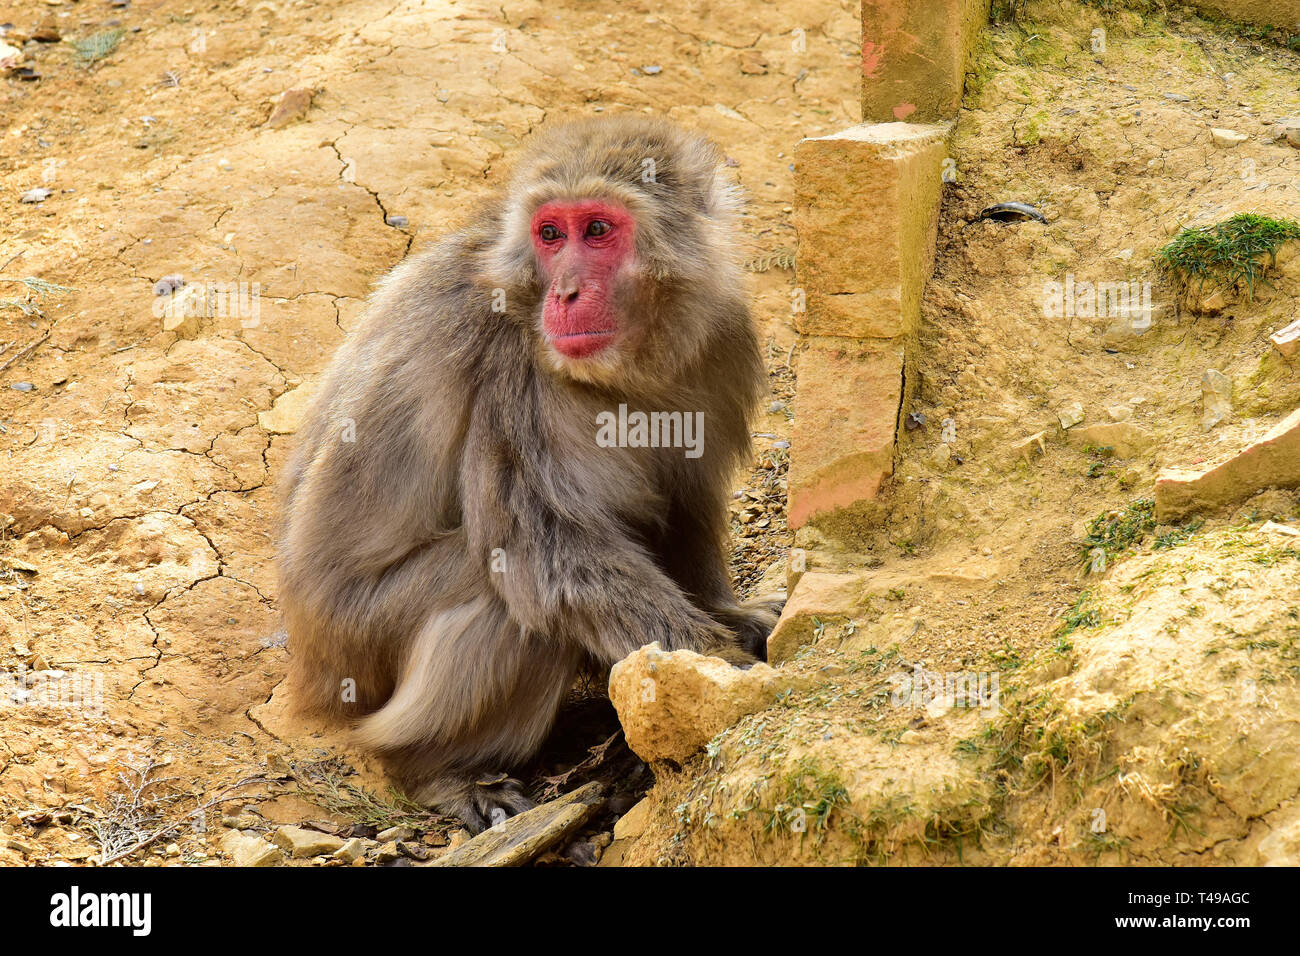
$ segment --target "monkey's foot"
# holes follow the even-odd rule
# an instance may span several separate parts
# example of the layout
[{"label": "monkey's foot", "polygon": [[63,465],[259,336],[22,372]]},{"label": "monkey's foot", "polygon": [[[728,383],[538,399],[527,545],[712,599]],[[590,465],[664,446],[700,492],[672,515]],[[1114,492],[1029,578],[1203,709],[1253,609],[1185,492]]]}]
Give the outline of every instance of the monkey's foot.
[{"label": "monkey's foot", "polygon": [[765,661],[767,656],[766,642],[775,625],[787,599],[784,594],[760,596],[734,606],[715,609],[711,612],[712,616],[735,633],[742,648],[757,660]]},{"label": "monkey's foot", "polygon": [[446,775],[426,783],[415,791],[416,801],[433,807],[440,812],[459,818],[471,834],[477,834],[537,805],[525,795],[522,782],[503,773],[481,773],[472,775]]}]

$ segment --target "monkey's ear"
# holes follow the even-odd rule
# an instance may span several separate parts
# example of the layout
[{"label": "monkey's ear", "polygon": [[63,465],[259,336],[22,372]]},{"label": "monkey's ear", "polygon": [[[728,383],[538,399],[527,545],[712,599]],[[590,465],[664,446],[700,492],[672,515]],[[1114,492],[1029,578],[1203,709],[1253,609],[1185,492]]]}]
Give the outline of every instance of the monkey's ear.
[{"label": "monkey's ear", "polygon": [[740,212],[743,206],[743,195],[739,186],[726,177],[722,171],[718,170],[711,181],[701,193],[700,200],[701,212],[712,219],[727,220],[734,219]]}]

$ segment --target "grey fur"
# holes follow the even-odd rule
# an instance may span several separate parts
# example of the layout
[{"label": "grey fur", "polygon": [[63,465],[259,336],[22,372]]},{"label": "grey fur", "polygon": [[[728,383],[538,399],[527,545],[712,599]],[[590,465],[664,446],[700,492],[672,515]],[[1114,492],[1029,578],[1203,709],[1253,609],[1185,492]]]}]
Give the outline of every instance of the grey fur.
[{"label": "grey fur", "polygon": [[[711,144],[664,121],[628,117],[583,121],[543,131],[521,158],[509,188],[478,211],[467,226],[402,263],[379,285],[360,326],[335,357],[298,436],[298,447],[284,477],[279,567],[296,697],[302,708],[357,722],[361,736],[416,798],[461,816],[473,830],[529,804],[516,780],[481,786],[483,775],[519,764],[539,748],[579,667],[588,659],[607,666],[648,642],[706,652],[740,663],[759,657],[776,612],[772,603],[740,604],[731,589],[723,554],[728,483],[749,450],[749,418],[766,382],[734,247],[736,199]],[[544,284],[527,226],[537,204],[561,197],[618,199],[635,213],[637,274],[615,299],[626,333],[614,347],[589,360],[564,361],[539,332]],[[704,411],[707,428],[703,457],[688,460],[679,449],[597,447],[595,416],[622,403],[644,410]],[[354,680],[356,701],[345,700],[342,687]]]}]

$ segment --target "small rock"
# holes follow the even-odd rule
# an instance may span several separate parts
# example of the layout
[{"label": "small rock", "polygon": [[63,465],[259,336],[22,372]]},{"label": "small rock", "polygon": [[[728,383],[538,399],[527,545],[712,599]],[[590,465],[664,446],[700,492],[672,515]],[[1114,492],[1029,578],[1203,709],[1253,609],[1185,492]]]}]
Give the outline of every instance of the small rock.
[{"label": "small rock", "polygon": [[1232,130],[1220,128],[1212,128],[1211,131],[1212,138],[1215,145],[1222,148],[1233,148],[1247,141],[1249,137],[1245,134],[1239,133]]},{"label": "small rock", "polygon": [[397,215],[391,215],[386,217],[386,224],[392,227],[401,229],[407,227],[409,223],[407,216]]},{"label": "small rock", "polygon": [[315,391],[315,385],[302,384],[278,397],[270,410],[258,413],[258,423],[265,430],[273,434],[292,434],[299,427],[307,406]]},{"label": "small rock", "polygon": [[256,835],[235,830],[231,830],[222,837],[219,845],[237,866],[246,867],[263,867],[280,865],[284,859],[282,850]]},{"label": "small rock", "polygon": [[646,798],[637,803],[623,816],[615,824],[612,837],[617,840],[635,839],[642,835],[649,826],[651,815],[650,800]]},{"label": "small rock", "polygon": [[1116,455],[1121,458],[1130,458],[1140,454],[1151,446],[1153,439],[1151,434],[1132,422],[1113,422],[1093,425],[1071,431],[1068,438],[1072,444],[1102,448],[1109,447],[1114,449]]},{"label": "small rock", "polygon": [[293,858],[305,858],[315,856],[332,854],[342,848],[344,841],[336,836],[296,826],[288,825],[279,827],[270,838]]},{"label": "small rock", "polygon": [[153,291],[155,296],[169,295],[184,287],[185,281],[182,275],[178,274],[171,274],[161,277],[154,286]]},{"label": "small rock", "polygon": [[1083,421],[1085,416],[1084,409],[1080,403],[1074,402],[1061,409],[1058,413],[1058,419],[1062,428],[1067,430],[1077,425]]},{"label": "small rock", "polygon": [[657,75],[662,71],[662,67],[658,65],[647,65],[641,67],[641,71],[646,75]]},{"label": "small rock", "polygon": [[283,93],[279,101],[270,115],[265,125],[270,128],[277,129],[303,118],[307,115],[314,95],[313,90],[301,88],[294,88]]},{"label": "small rock", "polygon": [[1209,431],[1229,417],[1232,411],[1232,381],[1225,375],[1216,369],[1208,369],[1203,374],[1201,382],[1203,405],[1202,426],[1205,431]]},{"label": "small rock", "polygon": [[1259,529],[1260,533],[1274,533],[1289,537],[1300,537],[1300,527],[1283,524],[1270,520],[1261,525]]},{"label": "small rock", "polygon": [[187,286],[169,296],[165,302],[161,300],[155,303],[155,315],[160,304],[162,308],[162,327],[164,331],[174,331],[182,338],[191,339],[198,335],[202,319],[211,315],[211,310],[207,290],[203,285],[197,285]]},{"label": "small rock", "polygon": [[35,387],[31,382],[18,382],[11,384],[10,389],[21,392],[31,392]]},{"label": "small rock", "polygon": [[33,204],[40,203],[46,200],[52,194],[52,190],[44,187],[37,187],[23,193],[20,198],[20,203]]},{"label": "small rock", "polygon": [[223,816],[220,823],[227,828],[243,830],[248,830],[255,829],[266,822],[263,818],[255,814],[246,813],[235,816]]},{"label": "small rock", "polygon": [[364,856],[365,846],[364,842],[359,838],[354,837],[348,840],[337,850],[331,855],[336,859],[342,860],[347,863],[353,863],[358,859]]},{"label": "small rock", "polygon": [[1300,116],[1283,118],[1275,128],[1275,139],[1285,142],[1294,147],[1300,148]]},{"label": "small rock", "polygon": [[1223,289],[1218,288],[1207,290],[1203,289],[1189,290],[1183,299],[1192,313],[1203,315],[1214,315],[1222,311],[1227,306],[1227,299]]},{"label": "small rock", "polygon": [[376,840],[382,843],[392,842],[409,841],[414,837],[415,832],[412,828],[405,826],[394,826],[376,833]]},{"label": "small rock", "polygon": [[591,782],[557,799],[525,811],[485,831],[455,850],[448,852],[430,865],[436,866],[519,866],[528,862],[577,831],[603,802],[600,783]]},{"label": "small rock", "polygon": [[1129,420],[1132,416],[1133,412],[1133,407],[1126,405],[1113,405],[1106,408],[1108,416],[1115,422],[1121,422]]},{"label": "small rock", "polygon": [[401,853],[396,842],[390,842],[381,845],[375,855],[375,861],[380,864],[390,863],[400,858],[402,854]]},{"label": "small rock", "polygon": [[569,845],[563,852],[563,856],[578,866],[587,867],[594,866],[598,863],[600,856],[600,850],[590,841],[578,841]]},{"label": "small rock", "polygon": [[1270,341],[1280,354],[1289,361],[1297,356],[1300,351],[1300,319],[1270,336]]},{"label": "small rock", "polygon": [[742,73],[750,75],[762,75],[768,72],[769,63],[757,50],[749,50],[743,52],[740,56],[739,68]]},{"label": "small rock", "polygon": [[[1045,453],[1046,431],[1040,431],[1016,443],[1011,447],[1017,456],[1027,461],[1031,461],[1035,457]],[[945,451],[947,446],[941,446]]]},{"label": "small rock", "polygon": [[398,841],[397,844],[398,851],[405,857],[420,862],[426,861],[434,856],[434,851],[430,848],[418,843],[406,841]]},{"label": "small rock", "polygon": [[686,650],[664,652],[656,642],[644,647],[615,664],[610,673],[609,695],[621,721],[629,747],[644,760],[671,759],[681,761],[695,753],[717,734],[746,715],[767,707],[791,681],[766,664],[758,663],[743,671],[718,658],[708,657]]}]

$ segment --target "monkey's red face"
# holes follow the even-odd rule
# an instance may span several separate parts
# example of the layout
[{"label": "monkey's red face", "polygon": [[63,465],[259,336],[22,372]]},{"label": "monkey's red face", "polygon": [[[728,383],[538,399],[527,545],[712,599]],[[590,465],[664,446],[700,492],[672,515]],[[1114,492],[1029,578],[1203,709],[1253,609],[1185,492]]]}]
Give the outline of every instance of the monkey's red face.
[{"label": "monkey's red face", "polygon": [[543,332],[553,348],[567,359],[591,358],[612,346],[622,329],[616,304],[619,288],[634,267],[635,220],[625,207],[609,201],[592,199],[576,201],[552,201],[538,208],[532,219],[531,236],[548,282],[542,313]]}]

